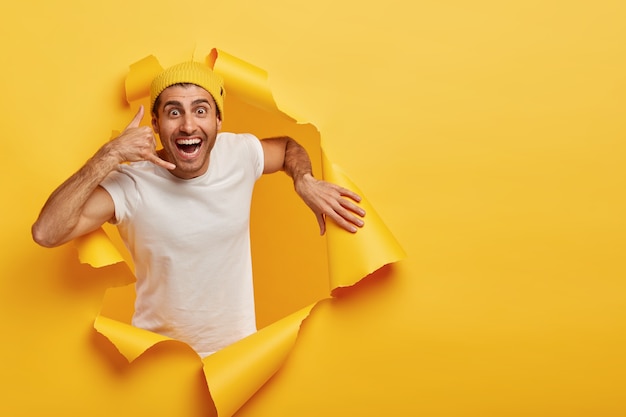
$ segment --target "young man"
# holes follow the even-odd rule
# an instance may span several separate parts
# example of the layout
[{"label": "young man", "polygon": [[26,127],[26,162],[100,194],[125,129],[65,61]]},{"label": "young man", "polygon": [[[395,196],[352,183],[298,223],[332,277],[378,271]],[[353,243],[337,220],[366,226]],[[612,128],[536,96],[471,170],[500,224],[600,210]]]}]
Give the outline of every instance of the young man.
[{"label": "young man", "polygon": [[[312,177],[309,156],[292,138],[282,137],[259,140],[251,134],[219,133],[223,116],[224,85],[222,79],[204,64],[186,62],[167,69],[154,79],[151,86],[152,128],[139,126],[144,111],[141,107],[132,121],[118,137],[102,146],[86,164],[51,194],[32,229],[33,239],[44,247],[55,247],[94,230],[106,222],[115,223],[134,260],[137,294],[133,325],[186,342],[204,357],[256,331],[253,294],[249,231],[250,204],[254,183],[261,175],[282,170],[293,178],[296,192],[316,215],[322,235],[325,231],[325,219],[330,218],[349,232],[356,232],[363,224],[364,211],[357,205],[361,198],[351,191]],[[159,135],[163,148],[157,151],[154,133]]]}]

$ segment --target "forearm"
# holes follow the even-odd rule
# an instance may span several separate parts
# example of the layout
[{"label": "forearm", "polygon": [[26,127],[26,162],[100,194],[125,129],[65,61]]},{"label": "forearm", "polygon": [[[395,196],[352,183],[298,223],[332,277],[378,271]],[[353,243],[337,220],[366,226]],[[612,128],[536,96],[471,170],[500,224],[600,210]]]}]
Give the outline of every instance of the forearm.
[{"label": "forearm", "polygon": [[39,244],[46,247],[54,247],[66,242],[78,224],[86,203],[97,187],[111,171],[117,167],[119,160],[106,144],[74,174],[56,189],[49,197],[32,228],[33,239]]},{"label": "forearm", "polygon": [[310,157],[304,148],[294,140],[290,138],[288,138],[285,149],[283,171],[292,178],[296,187],[297,187],[299,181],[307,174],[312,175],[312,167]]},{"label": "forearm", "polygon": [[363,222],[359,217],[364,216],[365,211],[356,205],[360,200],[360,196],[350,190],[344,188],[313,177],[311,161],[305,149],[291,138],[287,137],[279,137],[261,140],[265,156],[264,173],[270,173],[282,170],[293,179],[296,192],[315,214],[320,227],[320,233],[324,234],[326,228],[325,224],[327,216],[331,218],[341,227],[351,232],[356,232],[357,227],[363,227]]}]

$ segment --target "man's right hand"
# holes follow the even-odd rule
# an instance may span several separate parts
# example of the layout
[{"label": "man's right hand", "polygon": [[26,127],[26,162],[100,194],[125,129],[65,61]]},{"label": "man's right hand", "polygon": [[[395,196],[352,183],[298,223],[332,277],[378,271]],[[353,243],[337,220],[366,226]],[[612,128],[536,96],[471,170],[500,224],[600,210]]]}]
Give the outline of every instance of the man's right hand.
[{"label": "man's right hand", "polygon": [[175,165],[162,159],[157,155],[156,148],[156,139],[151,128],[147,126],[139,126],[144,114],[144,107],[141,105],[132,121],[128,125],[121,134],[106,145],[106,150],[112,153],[117,158],[119,163],[126,162],[131,162],[148,161],[169,170],[176,169]]}]

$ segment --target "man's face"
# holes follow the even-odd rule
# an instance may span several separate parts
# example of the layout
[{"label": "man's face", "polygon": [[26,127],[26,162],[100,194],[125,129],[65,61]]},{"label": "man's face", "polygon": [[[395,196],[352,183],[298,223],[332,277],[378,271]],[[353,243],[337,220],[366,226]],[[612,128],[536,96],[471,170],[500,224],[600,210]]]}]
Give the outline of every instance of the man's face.
[{"label": "man's face", "polygon": [[154,130],[160,137],[164,149],[160,153],[161,158],[176,164],[176,169],[171,171],[173,175],[185,179],[193,178],[204,174],[208,168],[211,151],[215,143],[217,133],[221,128],[221,121],[217,115],[217,108],[211,95],[204,89],[195,85],[189,86],[172,86],[167,88],[161,93],[158,107],[152,117],[152,123]]}]

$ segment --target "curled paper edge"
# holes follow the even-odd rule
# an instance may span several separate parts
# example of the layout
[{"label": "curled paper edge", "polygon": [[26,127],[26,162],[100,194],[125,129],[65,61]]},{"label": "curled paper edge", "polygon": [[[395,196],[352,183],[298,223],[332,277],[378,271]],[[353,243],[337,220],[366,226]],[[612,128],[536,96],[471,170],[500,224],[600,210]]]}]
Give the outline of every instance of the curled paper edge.
[{"label": "curled paper edge", "polygon": [[94,322],[94,328],[109,340],[127,360],[130,363],[142,355],[149,349],[160,343],[173,343],[187,345],[179,341],[139,328],[133,326],[123,322],[98,315]]},{"label": "curled paper edge", "polygon": [[102,228],[100,228],[88,234],[74,239],[74,244],[78,252],[79,261],[84,264],[88,264],[95,268],[99,268],[115,264],[124,261],[124,259],[118,250]]},{"label": "curled paper edge", "polygon": [[203,359],[206,380],[219,416],[231,416],[269,380],[281,366],[295,344],[298,332],[302,323],[308,316],[314,304],[312,304],[281,319],[267,326],[253,334]]},{"label": "curled paper edge", "polygon": [[214,48],[211,52],[206,61],[213,68],[214,72],[218,74],[224,79],[226,94],[231,94],[235,95],[245,102],[249,104],[269,112],[274,112],[279,111],[268,84],[268,75],[266,71],[245,61],[240,59],[221,50]]},{"label": "curled paper edge", "polygon": [[327,235],[329,266],[329,275],[331,291],[341,287],[353,286],[363,278],[385,265],[404,259],[406,255],[405,251],[384,223],[374,208],[356,185],[349,178],[338,165],[332,163],[322,150],[323,175],[325,180],[354,191],[363,198],[359,204],[366,212],[365,225],[354,234],[348,233],[333,223],[327,224]]}]

